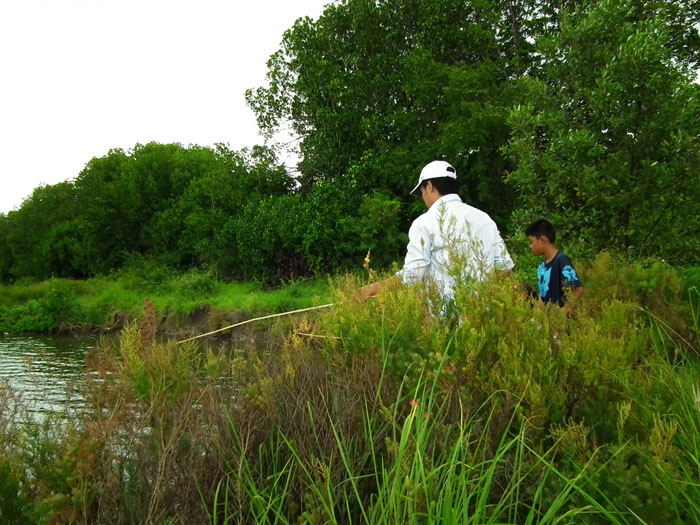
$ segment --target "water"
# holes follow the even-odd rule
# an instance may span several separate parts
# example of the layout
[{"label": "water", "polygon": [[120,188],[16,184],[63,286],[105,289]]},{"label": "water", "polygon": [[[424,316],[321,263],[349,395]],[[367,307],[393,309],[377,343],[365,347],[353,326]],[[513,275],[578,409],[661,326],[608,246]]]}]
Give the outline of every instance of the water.
[{"label": "water", "polygon": [[82,407],[84,403],[83,397],[76,387],[86,374],[85,357],[90,348],[98,343],[97,337],[81,335],[54,336],[48,335],[0,335],[0,383],[7,383],[18,396],[22,407],[27,410],[32,417],[40,419],[49,414],[62,414]]}]

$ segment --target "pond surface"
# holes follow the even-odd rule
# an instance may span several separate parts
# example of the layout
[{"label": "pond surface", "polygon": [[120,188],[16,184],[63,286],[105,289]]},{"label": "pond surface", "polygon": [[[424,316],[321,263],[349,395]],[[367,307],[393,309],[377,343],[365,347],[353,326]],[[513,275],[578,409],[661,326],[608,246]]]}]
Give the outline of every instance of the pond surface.
[{"label": "pond surface", "polygon": [[19,399],[20,405],[36,419],[40,419],[49,414],[63,414],[66,410],[79,409],[83,404],[82,394],[75,388],[78,382],[84,378],[86,372],[85,357],[90,348],[98,343],[97,336],[81,335],[54,336],[50,335],[0,335],[0,384],[8,384]]}]

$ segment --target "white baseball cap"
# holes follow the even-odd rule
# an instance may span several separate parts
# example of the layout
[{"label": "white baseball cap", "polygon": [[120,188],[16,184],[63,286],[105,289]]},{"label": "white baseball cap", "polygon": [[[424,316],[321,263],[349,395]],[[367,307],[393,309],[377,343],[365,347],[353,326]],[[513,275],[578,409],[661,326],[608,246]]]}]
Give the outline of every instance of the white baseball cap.
[{"label": "white baseball cap", "polygon": [[438,160],[428,163],[421,171],[417,184],[409,194],[417,195],[417,191],[423,181],[436,178],[449,177],[456,180],[456,169],[446,161]]}]

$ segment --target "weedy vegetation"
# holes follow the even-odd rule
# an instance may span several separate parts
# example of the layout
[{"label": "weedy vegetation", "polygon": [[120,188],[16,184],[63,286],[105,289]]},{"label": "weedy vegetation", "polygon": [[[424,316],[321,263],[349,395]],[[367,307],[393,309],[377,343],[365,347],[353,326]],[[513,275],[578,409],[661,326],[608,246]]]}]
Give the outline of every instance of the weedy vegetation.
[{"label": "weedy vegetation", "polygon": [[125,321],[140,319],[145,296],[153,300],[157,306],[159,319],[170,318],[174,324],[180,323],[199,310],[208,309],[211,323],[217,324],[217,317],[229,313],[244,313],[249,316],[262,315],[307,307],[318,301],[331,299],[327,279],[291,280],[276,288],[267,288],[257,283],[226,282],[218,278],[215,273],[201,270],[175,271],[167,267],[143,260],[112,274],[83,280],[54,279],[38,282],[27,281],[7,286],[0,285],[0,332],[57,332],[121,328]]},{"label": "weedy vegetation", "polygon": [[106,341],[90,354],[84,390],[89,407],[79,418],[33,424],[24,419],[9,387],[0,396],[1,461],[0,516],[7,523],[561,523],[691,523],[700,521],[700,444],[700,364],[697,353],[700,330],[700,292],[684,285],[677,271],[662,263],[630,264],[602,254],[588,264],[577,264],[587,290],[573,317],[556,307],[539,308],[528,300],[514,277],[461,286],[456,296],[458,315],[437,317],[433,299],[421,290],[396,284],[365,305],[354,298],[362,279],[350,275],[333,282],[335,308],[295,319],[292,330],[272,329],[266,347],[257,349],[158,341],[154,336],[158,313],[150,301],[140,323],[130,323],[113,343]]}]

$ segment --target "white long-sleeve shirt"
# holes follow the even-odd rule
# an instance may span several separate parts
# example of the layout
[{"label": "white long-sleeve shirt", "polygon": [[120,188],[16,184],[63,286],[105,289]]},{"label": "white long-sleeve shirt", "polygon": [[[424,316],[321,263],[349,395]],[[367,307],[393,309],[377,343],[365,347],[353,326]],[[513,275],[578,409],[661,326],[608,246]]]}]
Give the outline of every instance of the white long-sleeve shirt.
[{"label": "white long-sleeve shirt", "polygon": [[463,202],[457,194],[450,194],[441,197],[423,214],[414,220],[409,231],[409,240],[404,268],[397,274],[405,284],[430,281],[435,284],[445,300],[453,299],[456,282],[470,279],[483,280],[487,274],[495,269],[510,270],[514,265],[495,223],[486,213]]}]

